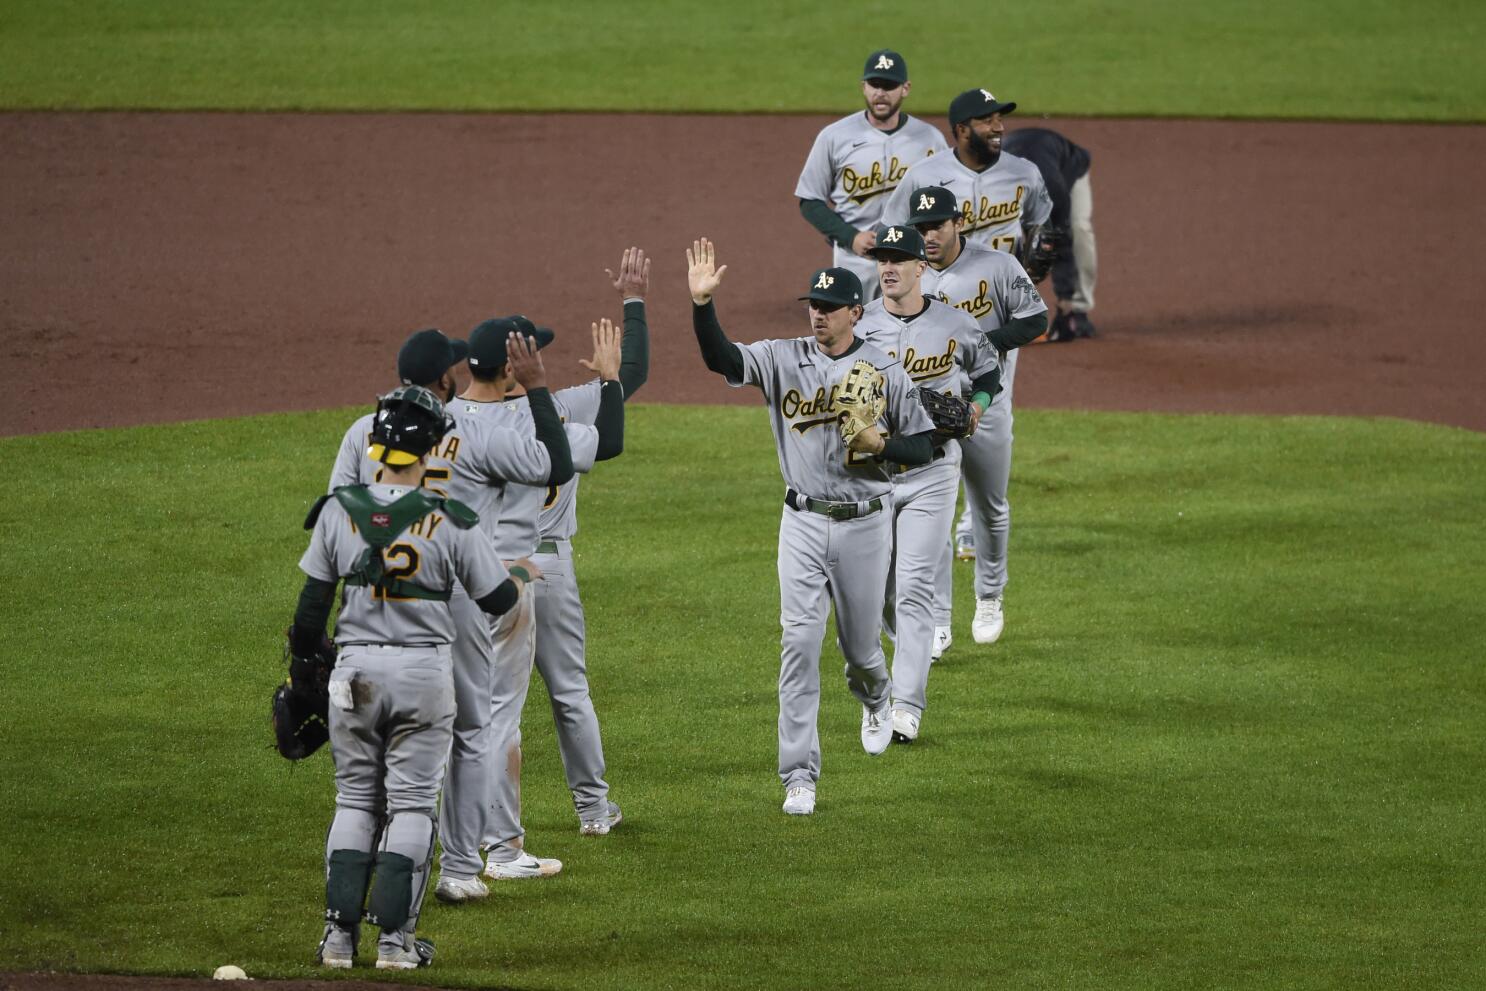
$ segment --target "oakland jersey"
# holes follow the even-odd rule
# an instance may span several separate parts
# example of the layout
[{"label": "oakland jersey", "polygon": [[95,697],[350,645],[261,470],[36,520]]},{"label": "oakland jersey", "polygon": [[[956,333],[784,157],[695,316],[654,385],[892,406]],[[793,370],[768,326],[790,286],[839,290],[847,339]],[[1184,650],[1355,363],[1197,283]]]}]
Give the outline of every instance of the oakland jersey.
[{"label": "oakland jersey", "polygon": [[948,148],[939,129],[904,112],[899,127],[888,133],[872,126],[865,111],[860,111],[826,126],[817,136],[798,181],[794,196],[802,200],[822,200],[848,224],[859,230],[870,230],[882,216],[883,204],[912,165]]},{"label": "oakland jersey", "polygon": [[1024,226],[1045,224],[1051,216],[1052,202],[1041,174],[1033,163],[1003,151],[995,164],[980,173],[964,165],[954,154],[936,156],[911,167],[901,180],[883,208],[882,221],[888,224],[905,224],[910,213],[910,196],[913,191],[927,186],[941,186],[951,191],[960,202],[964,223],[963,234],[968,240],[985,244],[997,250],[1014,253],[1020,248]]},{"label": "oakland jersey", "polygon": [[912,386],[900,362],[865,341],[838,357],[822,354],[813,336],[736,345],[744,365],[742,380],[727,379],[731,386],[753,385],[761,389],[768,407],[782,475],[787,486],[808,497],[841,502],[862,502],[892,491],[892,466],[873,455],[849,451],[838,430],[841,410],[836,405],[839,388],[849,369],[859,360],[870,362],[884,377],[887,408],[878,425],[885,436],[920,434],[934,427],[917,400],[911,397]]}]

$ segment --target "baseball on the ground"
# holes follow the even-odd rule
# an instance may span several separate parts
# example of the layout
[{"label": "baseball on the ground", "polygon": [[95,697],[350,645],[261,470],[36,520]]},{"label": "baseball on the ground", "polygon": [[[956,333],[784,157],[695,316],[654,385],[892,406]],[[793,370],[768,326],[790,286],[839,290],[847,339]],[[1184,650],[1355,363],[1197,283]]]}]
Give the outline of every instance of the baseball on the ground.
[{"label": "baseball on the ground", "polygon": [[239,967],[235,965],[224,965],[217,968],[213,975],[213,980],[243,980],[248,979],[246,973]]}]

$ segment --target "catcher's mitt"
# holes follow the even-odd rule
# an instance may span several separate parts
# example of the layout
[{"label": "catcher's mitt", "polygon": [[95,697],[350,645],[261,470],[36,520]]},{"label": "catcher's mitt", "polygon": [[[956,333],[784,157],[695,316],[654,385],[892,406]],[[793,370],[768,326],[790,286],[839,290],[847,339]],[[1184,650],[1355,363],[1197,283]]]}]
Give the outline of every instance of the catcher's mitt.
[{"label": "catcher's mitt", "polygon": [[328,681],[336,660],[336,648],[323,634],[315,651],[307,657],[296,656],[292,648],[292,630],[290,642],[286,644],[284,653],[288,663],[288,677],[274,692],[271,702],[271,716],[276,746],[280,754],[289,760],[300,760],[309,756],[328,740]]},{"label": "catcher's mitt", "polygon": [[842,439],[849,444],[856,435],[867,428],[875,426],[886,410],[885,381],[880,371],[867,360],[857,360],[848,371],[837,390],[835,405],[840,414],[839,428]]},{"label": "catcher's mitt", "polygon": [[1046,224],[1030,229],[1024,242],[1021,261],[1025,270],[1034,282],[1040,282],[1050,271],[1051,267],[1063,250],[1066,234],[1059,226],[1052,224]]},{"label": "catcher's mitt", "polygon": [[923,407],[934,425],[934,431],[937,436],[948,438],[960,438],[969,436],[973,422],[971,404],[962,398],[925,388],[915,390],[918,401]]}]

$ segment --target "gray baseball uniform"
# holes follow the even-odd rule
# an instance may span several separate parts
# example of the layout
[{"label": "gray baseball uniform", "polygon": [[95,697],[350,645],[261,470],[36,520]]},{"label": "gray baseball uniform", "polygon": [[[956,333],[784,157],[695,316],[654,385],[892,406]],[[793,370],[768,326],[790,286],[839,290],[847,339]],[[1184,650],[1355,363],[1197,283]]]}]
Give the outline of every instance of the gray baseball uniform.
[{"label": "gray baseball uniform", "polygon": [[[524,832],[520,819],[520,719],[529,687],[536,649],[536,598],[544,576],[516,608],[491,622],[490,630],[494,654],[490,695],[490,749],[494,756],[489,766],[489,800],[483,840],[493,862],[518,858]],[[550,489],[544,485],[510,485],[498,520],[483,521],[490,531],[503,561],[535,556],[540,544],[540,518]],[[582,387],[554,392],[554,403],[568,430],[574,468],[580,474],[592,470],[597,450],[597,430],[574,415],[567,403]],[[534,429],[530,408],[525,396],[498,403],[479,403],[458,399],[451,407],[457,416],[476,418],[520,432]],[[595,397],[590,423],[596,417],[598,401]]]},{"label": "gray baseball uniform", "polygon": [[742,379],[728,379],[729,385],[760,387],[769,410],[782,475],[788,489],[778,543],[782,638],[779,684],[778,771],[786,789],[798,786],[814,789],[822,767],[817,725],[820,690],[819,661],[829,607],[834,606],[848,689],[866,707],[877,710],[889,700],[892,684],[880,641],[880,626],[890,559],[893,486],[891,468],[874,457],[848,451],[838,431],[837,387],[857,360],[868,361],[884,375],[888,410],[880,424],[893,434],[910,435],[932,430],[932,423],[911,394],[912,386],[900,362],[860,338],[843,356],[823,355],[813,337],[737,344],[743,363]]},{"label": "gray baseball uniform", "polygon": [[[948,149],[939,129],[904,112],[898,127],[889,133],[873,127],[866,111],[860,111],[827,125],[817,136],[800,175],[795,192],[797,199],[823,201],[847,224],[859,230],[871,230],[882,217],[883,204],[912,165]],[[855,254],[849,244],[833,243],[833,265],[846,268],[859,277],[868,298],[878,293],[875,260]]]},{"label": "gray baseball uniform", "polygon": [[[968,512],[974,520],[977,553],[975,586],[977,599],[1000,595],[1006,584],[1010,512],[1007,496],[1012,451],[1012,399],[1017,353],[1014,349],[1003,359],[1002,388],[982,417],[976,433],[960,442]],[[966,240],[957,259],[943,270],[927,269],[923,277],[923,290],[974,316],[984,334],[1011,320],[1046,312],[1046,306],[1020,263],[1008,253]],[[946,540],[941,554],[935,600],[936,626],[949,626],[952,547]]]},{"label": "gray baseball uniform", "polygon": [[[921,716],[926,706],[926,690],[934,632],[933,606],[937,571],[952,521],[959,478],[960,447],[951,441],[936,447],[935,460],[894,476],[893,504],[893,564],[889,576],[884,620],[895,645],[891,670],[895,706]],[[869,304],[855,329],[856,334],[900,361],[914,387],[960,395],[969,382],[998,368],[999,352],[986,341],[974,317],[937,299],[925,299],[922,310],[906,318],[890,313],[882,299]]]},{"label": "gray baseball uniform", "polygon": [[1003,152],[994,165],[979,173],[963,164],[954,153],[933,156],[913,165],[901,179],[881,211],[885,224],[904,224],[910,214],[910,195],[916,189],[934,185],[946,187],[960,200],[965,223],[963,233],[967,239],[1001,251],[1014,252],[1020,248],[1024,224],[1045,224],[1051,215],[1052,203],[1042,176],[1031,162]]},{"label": "gray baseball uniform", "polygon": [[[494,681],[495,648],[491,638],[492,622],[517,622],[517,614],[529,610],[531,595],[523,594],[517,606],[498,620],[490,620],[461,588],[456,590],[449,604],[457,630],[452,652],[457,707],[447,784],[444,790],[440,823],[441,875],[465,880],[479,874],[483,866],[479,848],[486,829],[492,776],[490,704]],[[456,424],[430,454],[423,487],[456,499],[477,511],[487,541],[508,491],[521,484],[544,483],[552,471],[547,448],[536,440],[529,423],[524,431],[471,414],[470,404],[458,399],[447,407]],[[355,422],[344,437],[331,479],[331,489],[345,484],[374,482],[381,467],[365,455],[372,418],[370,414]],[[590,456],[598,435],[591,427],[574,427],[566,431],[575,460],[585,448]]]},{"label": "gray baseball uniform", "polygon": [[[329,730],[336,770],[337,810],[326,839],[327,920],[349,927],[356,924],[367,872],[374,859],[376,876],[366,917],[386,930],[403,932],[410,947],[428,877],[436,827],[438,797],[451,742],[456,707],[450,645],[457,630],[447,601],[401,597],[370,585],[347,582],[336,624],[337,662],[330,681]],[[435,593],[450,594],[456,584],[478,599],[492,593],[508,576],[488,539],[439,510],[428,513],[401,532],[382,554],[390,572]],[[300,567],[309,578],[332,584],[351,574],[367,546],[345,508],[333,499],[324,503]],[[368,491],[373,500],[386,506],[413,490],[403,486],[373,485]]]}]

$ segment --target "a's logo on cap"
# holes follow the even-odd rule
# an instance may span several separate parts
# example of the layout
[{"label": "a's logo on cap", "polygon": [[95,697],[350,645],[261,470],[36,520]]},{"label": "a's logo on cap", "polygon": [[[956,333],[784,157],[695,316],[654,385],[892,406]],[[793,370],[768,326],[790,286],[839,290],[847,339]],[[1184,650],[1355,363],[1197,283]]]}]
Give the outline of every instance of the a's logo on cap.
[{"label": "a's logo on cap", "polygon": [[983,88],[979,90],[987,102],[992,103],[996,103],[996,98],[987,90]]},{"label": "a's logo on cap", "polygon": [[822,271],[813,288],[823,289],[827,289],[834,283],[835,279],[826,273]]},{"label": "a's logo on cap", "polygon": [[879,56],[874,68],[879,69],[892,69],[895,63],[893,59],[889,58],[885,53]]},{"label": "a's logo on cap", "polygon": [[897,227],[891,227],[885,234],[883,240],[886,243],[895,243],[902,240],[904,235],[902,229]]},{"label": "a's logo on cap", "polygon": [[932,208],[936,201],[935,197],[925,194],[921,194],[919,199],[918,206],[918,210],[927,210]]},{"label": "a's logo on cap", "polygon": [[370,516],[370,521],[373,526],[381,528],[385,528],[390,526],[390,515],[386,513],[375,513]]}]

